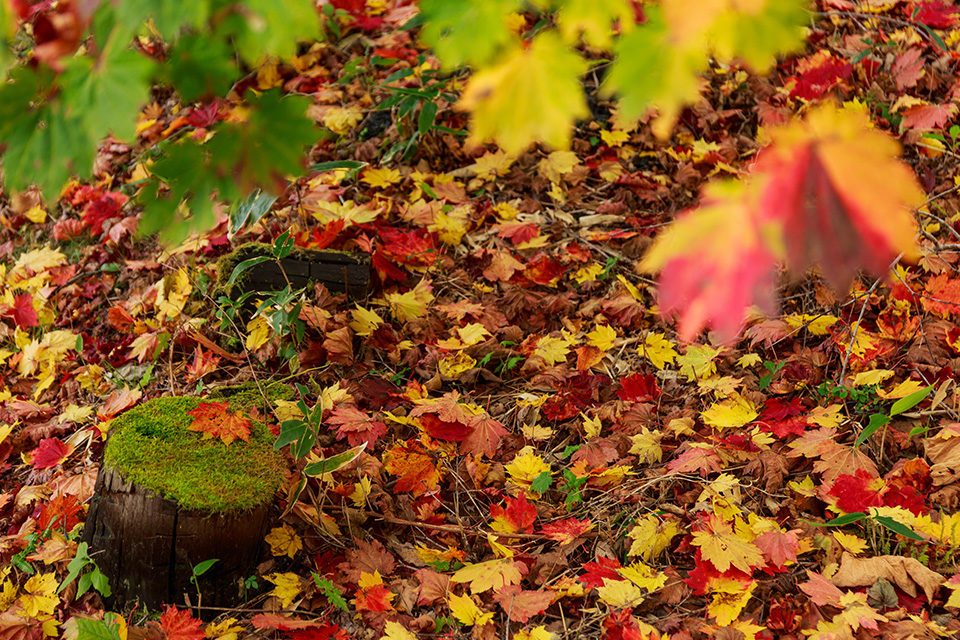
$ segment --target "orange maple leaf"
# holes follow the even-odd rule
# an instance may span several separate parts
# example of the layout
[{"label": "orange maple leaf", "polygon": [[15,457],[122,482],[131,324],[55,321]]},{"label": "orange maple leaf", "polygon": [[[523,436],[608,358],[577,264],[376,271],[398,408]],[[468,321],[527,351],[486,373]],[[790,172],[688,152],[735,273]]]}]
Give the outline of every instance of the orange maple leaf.
[{"label": "orange maple leaf", "polygon": [[187,430],[202,432],[204,439],[219,438],[227,445],[237,439],[249,442],[251,421],[239,413],[229,411],[229,404],[225,402],[203,402],[187,414],[194,418]]}]

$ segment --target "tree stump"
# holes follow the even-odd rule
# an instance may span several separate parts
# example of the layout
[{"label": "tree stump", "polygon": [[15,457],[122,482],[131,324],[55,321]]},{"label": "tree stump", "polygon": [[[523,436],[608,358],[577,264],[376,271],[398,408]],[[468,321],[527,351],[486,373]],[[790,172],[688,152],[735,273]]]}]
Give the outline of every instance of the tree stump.
[{"label": "tree stump", "polygon": [[[286,464],[272,448],[273,436],[256,418],[255,404],[250,403],[252,394],[242,393],[222,398],[167,397],[151,400],[114,419],[84,532],[98,567],[109,579],[113,593],[111,605],[117,608],[138,601],[149,609],[158,609],[163,604],[197,603],[197,586],[191,583],[194,567],[203,561],[218,559],[198,580],[203,605],[229,608],[244,600],[243,581],[253,573],[261,554],[275,492],[283,480]],[[239,411],[251,416],[250,441],[236,440],[228,445],[187,429],[194,419],[186,414],[204,401],[227,401],[229,411]]]}]

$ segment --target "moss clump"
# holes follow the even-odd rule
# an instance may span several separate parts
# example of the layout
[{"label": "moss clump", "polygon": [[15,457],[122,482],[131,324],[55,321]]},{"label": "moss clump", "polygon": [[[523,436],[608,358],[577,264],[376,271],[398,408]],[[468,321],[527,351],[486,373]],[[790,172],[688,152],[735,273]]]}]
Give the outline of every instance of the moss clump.
[{"label": "moss clump", "polygon": [[[227,446],[218,439],[203,439],[202,434],[187,430],[193,419],[188,413],[199,405],[203,399],[188,397],[163,397],[151,400],[128,411],[114,420],[105,452],[105,464],[127,480],[177,502],[182,508],[216,513],[248,509],[268,502],[282,483],[286,467],[283,457],[272,448],[273,437],[264,424],[251,418],[251,434],[249,442],[236,441]],[[228,398],[232,410],[246,412],[252,405]],[[258,402],[262,404],[262,397],[257,394]]]},{"label": "moss clump", "polygon": [[292,400],[295,396],[294,392],[288,385],[278,382],[266,382],[258,384],[251,381],[235,385],[228,385],[211,388],[207,399],[213,401],[222,401],[227,400],[236,411],[246,412],[254,409],[262,413],[272,412],[276,400]]}]

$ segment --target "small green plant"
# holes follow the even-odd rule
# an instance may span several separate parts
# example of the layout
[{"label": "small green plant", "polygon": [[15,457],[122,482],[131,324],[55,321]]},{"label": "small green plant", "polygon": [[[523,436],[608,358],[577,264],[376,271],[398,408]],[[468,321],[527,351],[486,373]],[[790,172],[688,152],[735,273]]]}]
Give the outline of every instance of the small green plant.
[{"label": "small green plant", "polygon": [[102,620],[80,617],[76,618],[77,622],[77,640],[121,640],[120,630],[122,627],[122,619],[119,614],[112,612],[106,612]]},{"label": "small green plant", "polygon": [[332,606],[344,612],[349,612],[349,607],[343,596],[343,592],[330,580],[312,571],[311,575],[317,588],[320,592]]},{"label": "small green plant", "polygon": [[[298,384],[297,387],[300,397],[296,404],[301,414],[299,417],[282,421],[280,432],[274,446],[278,450],[288,446],[291,454],[298,461],[308,455],[317,443],[321,431],[323,412],[330,408],[321,397],[313,407],[307,406],[305,399],[309,393],[309,389],[303,385]],[[333,472],[345,466],[357,458],[366,447],[366,442],[344,452],[304,466],[303,472],[309,476],[317,476]]]},{"label": "small green plant", "polygon": [[888,413],[876,412],[870,415],[869,423],[857,437],[854,444],[855,446],[859,446],[877,431],[881,428],[889,424],[892,418],[912,409],[925,399],[933,390],[933,386],[927,386],[894,402]]},{"label": "small green plant", "polygon": [[89,554],[87,542],[82,542],[78,545],[75,557],[68,564],[68,573],[57,589],[58,594],[65,590],[72,583],[79,578],[75,599],[79,598],[92,588],[105,598],[111,596],[111,591],[108,578],[100,570]]},{"label": "small green plant", "polygon": [[219,560],[214,558],[205,560],[192,566],[191,571],[191,575],[189,582],[194,585],[196,592],[198,605],[202,600],[202,596],[199,584],[199,578],[212,568]]}]

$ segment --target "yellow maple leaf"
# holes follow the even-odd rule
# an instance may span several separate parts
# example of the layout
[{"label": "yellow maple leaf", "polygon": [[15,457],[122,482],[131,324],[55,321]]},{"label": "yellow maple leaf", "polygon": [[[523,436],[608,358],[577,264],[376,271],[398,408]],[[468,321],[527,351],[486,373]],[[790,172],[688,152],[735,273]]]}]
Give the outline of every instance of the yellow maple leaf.
[{"label": "yellow maple leaf", "polygon": [[715,403],[701,414],[704,423],[717,429],[741,427],[753,421],[759,415],[756,407],[750,400],[738,394],[734,395],[721,402]]},{"label": "yellow maple leaf", "polygon": [[882,383],[894,375],[894,371],[883,369],[875,369],[858,373],[853,379],[852,386],[856,387],[874,385]]},{"label": "yellow maple leaf", "polygon": [[580,284],[587,282],[594,282],[600,274],[604,271],[604,267],[598,263],[591,263],[590,265],[578,269],[572,276],[573,280]]},{"label": "yellow maple leaf", "polygon": [[519,154],[535,141],[543,142],[555,148],[569,147],[573,122],[589,114],[580,79],[588,67],[583,58],[567,47],[555,33],[544,31],[535,37],[528,48],[518,47],[501,59],[499,64],[479,71],[470,78],[457,107],[472,113],[470,142],[476,145],[493,139],[508,154]]},{"label": "yellow maple leaf", "polygon": [[554,183],[560,182],[563,176],[571,172],[580,164],[578,156],[574,152],[567,150],[559,150],[551,153],[545,158],[541,159],[538,165],[538,172],[546,179]]},{"label": "yellow maple leaf", "polygon": [[498,589],[509,584],[519,584],[522,576],[513,559],[508,557],[490,560],[478,563],[466,564],[452,575],[450,581],[456,583],[469,583],[471,594],[477,594],[482,593],[491,589]]},{"label": "yellow maple leaf", "polygon": [[840,546],[851,554],[857,556],[867,549],[867,542],[855,535],[849,534],[840,531],[836,531],[832,533],[834,538]]},{"label": "yellow maple leaf", "polygon": [[513,640],[557,640],[556,634],[552,633],[543,625],[539,625],[530,629],[519,630],[513,637]]},{"label": "yellow maple leaf", "polygon": [[495,613],[482,611],[471,597],[467,595],[459,596],[455,594],[451,594],[448,598],[448,603],[452,614],[460,623],[469,626],[481,626],[486,624],[493,619]]},{"label": "yellow maple leaf", "polygon": [[713,598],[708,606],[708,613],[715,618],[718,626],[727,626],[736,620],[750,599],[756,587],[756,582],[752,581],[746,585],[737,580],[729,578],[715,578],[710,581],[710,590]]},{"label": "yellow maple leaf", "polygon": [[285,573],[275,573],[264,576],[265,579],[274,585],[274,589],[268,592],[279,599],[282,608],[289,608],[301,591],[300,577],[290,571]]},{"label": "yellow maple leaf", "polygon": [[570,45],[576,45],[582,33],[583,40],[589,45],[601,49],[608,48],[614,31],[612,25],[617,22],[621,29],[629,30],[635,22],[633,8],[628,0],[564,0],[557,14],[557,25],[562,36]]},{"label": "yellow maple leaf", "polygon": [[583,419],[583,428],[586,439],[589,440],[599,436],[602,428],[602,421],[597,417],[589,417],[582,413],[580,414]]},{"label": "yellow maple leaf", "polygon": [[645,427],[641,427],[641,432],[630,437],[631,439],[631,446],[629,453],[637,456],[639,463],[655,463],[661,461],[663,452],[659,442],[662,438],[662,433],[658,431],[650,431]]},{"label": "yellow maple leaf", "polygon": [[376,188],[386,188],[400,181],[402,177],[399,171],[395,169],[385,168],[372,168],[365,170],[361,179],[365,183]]},{"label": "yellow maple leaf", "polygon": [[638,355],[645,357],[658,369],[663,370],[667,364],[672,364],[678,356],[675,343],[667,338],[663,333],[652,332],[645,337],[644,342],[637,349]]},{"label": "yellow maple leaf", "polygon": [[476,366],[476,360],[465,351],[459,351],[454,354],[442,358],[438,363],[438,369],[441,375],[446,378],[456,380],[464,373],[472,369]]},{"label": "yellow maple leaf", "polygon": [[399,623],[394,621],[387,621],[384,626],[384,635],[381,636],[380,640],[417,640],[417,636]]},{"label": "yellow maple leaf", "polygon": [[821,427],[834,428],[838,427],[846,418],[842,413],[842,406],[838,404],[833,404],[826,407],[816,407],[807,415],[807,421]]},{"label": "yellow maple leaf", "polygon": [[629,556],[639,556],[644,560],[649,562],[658,557],[668,548],[673,538],[682,533],[682,529],[673,518],[663,519],[653,514],[649,514],[636,521],[635,525],[627,535],[633,541],[628,552]]},{"label": "yellow maple leaf", "polygon": [[165,319],[170,320],[177,318],[181,313],[193,289],[186,268],[180,268],[175,272],[164,277],[157,285],[157,293],[156,304],[158,311],[157,318],[162,321]]},{"label": "yellow maple leaf", "polygon": [[255,351],[268,342],[272,331],[268,321],[264,316],[258,315],[249,321],[246,326],[247,334],[245,342],[245,348],[249,351]]},{"label": "yellow maple leaf", "polygon": [[24,593],[20,596],[19,603],[26,617],[35,618],[42,614],[51,616],[60,602],[56,592],[59,584],[55,572],[46,574],[36,574],[26,581],[23,587]]},{"label": "yellow maple leaf", "polygon": [[349,134],[364,117],[364,112],[357,106],[342,107],[338,106],[332,106],[325,109],[321,117],[321,123],[327,128],[339,135]]},{"label": "yellow maple leaf", "polygon": [[204,632],[207,638],[214,640],[237,640],[240,633],[244,631],[243,627],[239,625],[236,618],[230,617],[216,623],[210,623],[205,627]]},{"label": "yellow maple leaf", "polygon": [[608,325],[598,325],[594,330],[586,334],[589,344],[597,348],[601,351],[605,352],[611,349],[614,345],[617,338],[617,331]]},{"label": "yellow maple leaf", "polygon": [[828,335],[830,328],[839,320],[836,316],[828,315],[791,314],[783,316],[783,320],[792,328],[795,329],[806,328],[809,333],[816,336]]},{"label": "yellow maple leaf", "polygon": [[713,376],[716,372],[715,358],[723,352],[722,348],[715,348],[708,345],[689,345],[686,349],[684,354],[676,357],[676,361],[679,366],[679,373],[685,377],[688,382],[692,382]]},{"label": "yellow maple leaf", "polygon": [[39,205],[35,205],[22,214],[28,219],[28,220],[36,224],[43,224],[46,220],[48,215],[46,209]]},{"label": "yellow maple leaf", "polygon": [[412,289],[401,294],[397,293],[389,293],[384,295],[395,318],[401,322],[408,322],[423,316],[428,306],[434,299],[429,280],[423,279]]},{"label": "yellow maple leaf", "polygon": [[617,573],[637,586],[649,592],[659,589],[665,585],[667,577],[664,573],[655,570],[642,562],[635,562],[617,570]]},{"label": "yellow maple leaf", "polygon": [[65,255],[58,250],[47,247],[43,247],[24,252],[20,255],[7,275],[7,283],[13,285],[35,274],[38,274],[52,268],[65,264],[67,259]]},{"label": "yellow maple leaf", "polygon": [[362,336],[369,336],[384,322],[381,316],[374,311],[363,307],[357,304],[355,309],[351,310],[351,320],[349,324],[350,328],[354,330],[357,335]]},{"label": "yellow maple leaf", "polygon": [[735,533],[733,525],[714,516],[710,516],[706,522],[706,527],[702,530],[693,533],[691,544],[700,548],[703,559],[710,561],[719,572],[726,572],[732,565],[746,573],[751,573],[753,568],[764,563],[763,555],[759,548],[750,541],[740,537],[743,527]]},{"label": "yellow maple leaf", "polygon": [[750,368],[762,362],[762,358],[756,353],[751,353],[741,356],[737,361],[737,366],[742,369]]},{"label": "yellow maple leaf", "polygon": [[605,604],[616,609],[632,608],[641,604],[645,598],[645,592],[639,587],[629,580],[613,580],[608,578],[604,578],[602,586],[597,589],[597,593],[600,600]]},{"label": "yellow maple leaf", "polygon": [[511,484],[516,489],[529,490],[531,483],[539,476],[544,473],[550,473],[550,465],[539,456],[531,446],[526,446],[519,451],[511,462],[504,466]]},{"label": "yellow maple leaf", "polygon": [[367,476],[363,476],[358,482],[354,483],[354,489],[349,496],[355,507],[365,507],[367,499],[372,490],[372,480]]},{"label": "yellow maple leaf", "polygon": [[540,357],[550,366],[566,361],[572,342],[564,338],[560,338],[549,336],[543,336],[538,341],[533,355]]},{"label": "yellow maple leaf", "polygon": [[467,232],[473,211],[469,205],[461,205],[449,211],[440,210],[435,213],[433,221],[427,226],[428,230],[436,232],[439,239],[444,243],[452,246],[460,244],[463,237]]},{"label": "yellow maple leaf", "polygon": [[890,400],[904,398],[928,386],[915,380],[908,379],[899,383],[888,391],[881,389],[877,389],[877,395],[884,399]]},{"label": "yellow maple leaf", "polygon": [[284,523],[279,527],[274,527],[264,539],[271,546],[271,552],[273,556],[286,556],[292,559],[303,547],[302,540],[292,527]]}]

